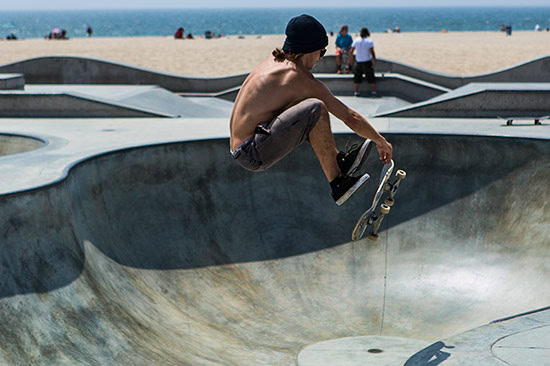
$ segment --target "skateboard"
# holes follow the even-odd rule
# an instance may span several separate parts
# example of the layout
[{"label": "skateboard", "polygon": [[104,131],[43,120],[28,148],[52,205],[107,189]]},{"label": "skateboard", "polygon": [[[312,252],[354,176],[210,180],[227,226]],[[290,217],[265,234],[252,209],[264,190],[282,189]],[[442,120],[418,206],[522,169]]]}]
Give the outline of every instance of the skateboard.
[{"label": "skateboard", "polygon": [[508,126],[512,126],[514,120],[529,120],[534,121],[534,125],[539,125],[543,124],[541,122],[542,120],[546,120],[550,118],[550,116],[530,117],[500,117],[500,116],[497,118],[501,119],[506,120],[506,125]]},{"label": "skateboard", "polygon": [[[384,165],[381,171],[379,184],[371,206],[359,219],[353,231],[352,236],[352,241],[360,240],[364,235],[368,228],[371,227],[368,236],[368,238],[374,241],[378,239],[378,231],[385,215],[389,214],[391,206],[393,206],[395,194],[400,183],[406,176],[406,172],[402,170],[398,170],[396,173],[396,179],[392,182],[389,181],[394,168],[394,162],[392,159],[391,162]],[[378,204],[384,192],[388,194],[383,204],[381,204],[378,213],[376,210]]]},{"label": "skateboard", "polygon": [[338,71],[339,74],[347,74],[351,73],[351,68],[348,64],[348,52],[342,52],[340,58],[341,65]]}]

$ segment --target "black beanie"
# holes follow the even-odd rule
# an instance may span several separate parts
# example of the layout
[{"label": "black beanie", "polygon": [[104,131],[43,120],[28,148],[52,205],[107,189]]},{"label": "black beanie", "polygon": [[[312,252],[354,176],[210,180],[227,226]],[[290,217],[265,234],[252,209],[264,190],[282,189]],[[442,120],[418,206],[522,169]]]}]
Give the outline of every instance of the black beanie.
[{"label": "black beanie", "polygon": [[310,15],[302,14],[302,15],[292,18],[287,25],[285,33],[287,37],[283,46],[283,50],[287,52],[298,53],[308,53],[323,49],[328,45],[328,39],[326,31],[322,24]]}]

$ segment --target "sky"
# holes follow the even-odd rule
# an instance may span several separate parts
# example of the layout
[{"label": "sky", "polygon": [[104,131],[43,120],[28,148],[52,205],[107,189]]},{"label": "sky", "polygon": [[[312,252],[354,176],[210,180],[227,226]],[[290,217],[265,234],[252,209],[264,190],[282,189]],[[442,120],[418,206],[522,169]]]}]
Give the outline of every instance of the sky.
[{"label": "sky", "polygon": [[301,8],[310,7],[388,7],[395,6],[399,7],[424,6],[500,6],[550,6],[550,0],[419,0],[415,1],[407,0],[347,0],[343,2],[336,0],[274,0],[270,1],[248,0],[235,0],[231,1],[217,0],[202,0],[198,1],[180,0],[87,0],[0,0],[0,10],[52,10],[85,9],[160,9],[185,8],[274,8],[297,7]]}]

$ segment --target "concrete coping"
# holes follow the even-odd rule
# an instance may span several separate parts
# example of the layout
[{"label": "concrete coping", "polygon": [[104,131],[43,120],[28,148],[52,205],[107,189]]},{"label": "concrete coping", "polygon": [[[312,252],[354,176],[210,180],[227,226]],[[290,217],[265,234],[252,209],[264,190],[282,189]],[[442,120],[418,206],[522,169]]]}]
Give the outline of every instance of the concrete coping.
[{"label": "concrete coping", "polygon": [[3,74],[0,74],[0,80],[12,79],[15,78],[23,77],[25,75],[18,73],[7,73]]}]

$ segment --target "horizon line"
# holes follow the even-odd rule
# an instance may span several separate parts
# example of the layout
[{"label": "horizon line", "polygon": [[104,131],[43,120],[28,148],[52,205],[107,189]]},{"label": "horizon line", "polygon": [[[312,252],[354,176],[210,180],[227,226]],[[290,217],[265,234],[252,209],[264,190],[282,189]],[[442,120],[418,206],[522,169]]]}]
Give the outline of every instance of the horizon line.
[{"label": "horizon line", "polygon": [[400,8],[404,9],[419,8],[550,8],[550,5],[485,5],[482,4],[478,5],[409,5],[403,6],[397,5],[375,6],[368,6],[363,5],[359,6],[307,6],[285,6],[281,7],[271,6],[259,6],[237,7],[220,6],[192,7],[187,6],[183,7],[134,7],[112,8],[98,7],[70,8],[59,9],[43,8],[30,8],[8,9],[1,9],[0,13],[12,11],[45,11],[49,12],[58,11],[100,10],[258,10],[267,9],[265,10],[284,9],[389,9]]}]

